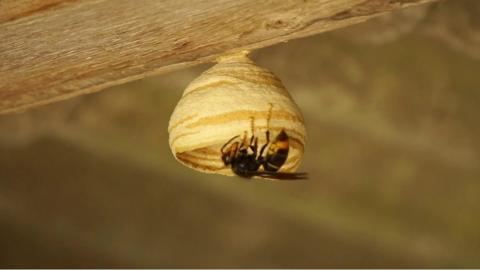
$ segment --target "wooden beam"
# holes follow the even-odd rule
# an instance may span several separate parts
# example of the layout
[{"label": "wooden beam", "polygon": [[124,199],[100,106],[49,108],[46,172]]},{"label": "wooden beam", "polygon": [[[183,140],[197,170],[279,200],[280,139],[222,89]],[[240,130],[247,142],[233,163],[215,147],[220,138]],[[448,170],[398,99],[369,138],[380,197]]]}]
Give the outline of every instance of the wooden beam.
[{"label": "wooden beam", "polygon": [[203,62],[210,61],[224,52],[245,49],[255,49],[361,22],[367,19],[392,10],[427,2],[433,0],[309,0],[287,1],[227,0],[196,1],[186,0],[68,0],[0,0],[0,113],[8,113],[100,90],[108,87],[155,74],[159,74]]}]

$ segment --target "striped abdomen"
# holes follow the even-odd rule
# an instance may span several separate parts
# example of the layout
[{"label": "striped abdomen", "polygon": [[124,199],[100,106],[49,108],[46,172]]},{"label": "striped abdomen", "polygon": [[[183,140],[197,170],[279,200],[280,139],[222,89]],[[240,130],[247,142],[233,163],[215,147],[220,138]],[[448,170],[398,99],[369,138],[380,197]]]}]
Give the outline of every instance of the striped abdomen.
[{"label": "striped abdomen", "polygon": [[288,136],[283,129],[276,138],[271,144],[268,150],[266,157],[266,161],[264,167],[266,171],[278,171],[281,167],[286,161],[288,156],[289,150],[289,140]]}]

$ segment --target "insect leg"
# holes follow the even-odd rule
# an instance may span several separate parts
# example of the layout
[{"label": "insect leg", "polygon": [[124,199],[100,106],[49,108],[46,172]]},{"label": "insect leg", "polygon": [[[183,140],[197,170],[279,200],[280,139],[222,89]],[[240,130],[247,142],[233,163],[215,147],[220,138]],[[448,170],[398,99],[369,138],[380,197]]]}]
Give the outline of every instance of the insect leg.
[{"label": "insect leg", "polygon": [[244,134],[241,145],[240,145],[239,149],[241,150],[247,148],[248,151],[249,144],[247,144],[247,131],[245,131]]},{"label": "insect leg", "polygon": [[267,117],[267,131],[269,130],[270,122],[272,116],[273,104],[271,103],[269,103],[269,107],[270,105]]},{"label": "insect leg", "polygon": [[254,135],[254,117],[250,117],[251,121],[251,136],[250,141],[250,145],[251,147],[255,136]]},{"label": "insect leg", "polygon": [[271,117],[272,115],[273,104],[271,103],[269,103],[270,107],[269,108],[267,119],[267,125],[266,138],[266,142],[262,147],[260,151],[259,158],[259,160],[263,162],[263,153],[265,149],[268,145],[270,142],[270,129],[269,131]]},{"label": "insect leg", "polygon": [[238,142],[237,142],[233,144],[234,149],[231,154],[230,157],[231,160],[236,156],[239,149],[238,144]]},{"label": "insect leg", "polygon": [[253,152],[255,157],[257,157],[258,143],[258,137],[255,137],[253,144],[253,146],[251,143],[250,148],[251,148]]},{"label": "insect leg", "polygon": [[266,142],[262,147],[260,151],[259,158],[262,158],[263,154],[263,153],[265,149],[268,145],[270,142],[270,133],[268,129],[266,132]]},{"label": "insect leg", "polygon": [[258,144],[258,137],[255,136],[254,129],[254,117],[251,117],[251,132],[250,145],[249,145],[251,150],[253,151],[255,157],[257,156]]}]

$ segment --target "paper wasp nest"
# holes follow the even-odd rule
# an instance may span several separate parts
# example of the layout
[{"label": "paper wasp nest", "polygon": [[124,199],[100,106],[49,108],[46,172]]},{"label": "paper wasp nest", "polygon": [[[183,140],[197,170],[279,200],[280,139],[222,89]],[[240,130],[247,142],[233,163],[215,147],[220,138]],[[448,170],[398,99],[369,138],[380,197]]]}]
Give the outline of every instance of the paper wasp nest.
[{"label": "paper wasp nest", "polygon": [[[206,71],[199,77],[189,84],[185,90],[170,119],[168,130],[170,147],[176,159],[186,166],[199,171],[227,175],[234,175],[231,168],[224,165],[221,158],[221,147],[233,137],[238,135],[243,136],[246,131],[248,140],[252,136],[251,125],[253,116],[254,132],[260,147],[266,142],[266,131],[268,126],[273,140],[282,129],[288,134],[290,146],[287,160],[280,169],[281,172],[294,172],[300,164],[304,151],[306,132],[303,118],[299,109],[278,78],[269,71],[258,66],[246,56],[246,52],[220,58],[218,63]],[[269,110],[271,114],[269,119]]]}]

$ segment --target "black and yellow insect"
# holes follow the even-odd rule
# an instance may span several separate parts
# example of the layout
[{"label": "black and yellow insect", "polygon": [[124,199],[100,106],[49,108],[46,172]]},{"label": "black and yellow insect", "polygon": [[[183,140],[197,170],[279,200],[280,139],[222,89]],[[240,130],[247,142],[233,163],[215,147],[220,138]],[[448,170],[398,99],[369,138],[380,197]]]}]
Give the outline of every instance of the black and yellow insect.
[{"label": "black and yellow insect", "polygon": [[[221,149],[221,157],[223,162],[226,166],[230,166],[232,170],[236,175],[247,178],[258,176],[265,178],[280,180],[292,180],[307,179],[306,173],[294,173],[278,172],[287,159],[289,151],[289,138],[285,130],[281,130],[274,140],[270,143],[270,131],[267,127],[266,136],[266,142],[261,148],[260,152],[257,155],[258,149],[258,138],[254,134],[254,120],[252,117],[252,134],[248,144],[247,139],[247,133],[245,132],[242,140],[238,141],[239,135],[235,136],[225,143]],[[265,157],[264,152],[267,146],[269,146]],[[264,170],[260,170],[262,166]]]}]

